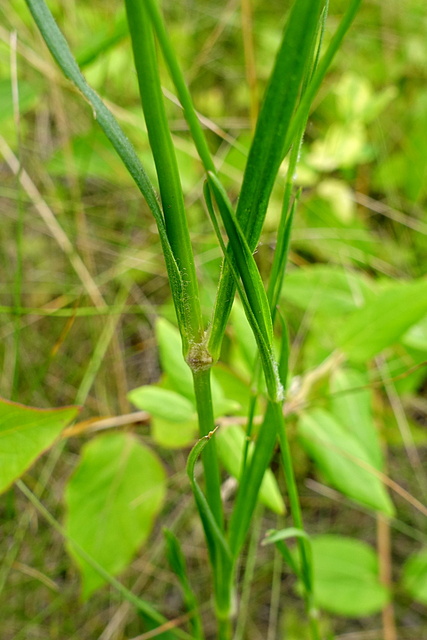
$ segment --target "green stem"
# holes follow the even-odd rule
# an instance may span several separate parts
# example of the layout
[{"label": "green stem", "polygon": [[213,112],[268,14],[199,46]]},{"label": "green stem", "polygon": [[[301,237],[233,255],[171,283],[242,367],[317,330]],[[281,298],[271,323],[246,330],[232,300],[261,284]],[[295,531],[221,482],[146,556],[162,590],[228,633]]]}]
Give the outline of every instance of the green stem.
[{"label": "green stem", "polygon": [[[281,455],[286,484],[289,500],[291,514],[296,528],[304,532],[304,528],[297,486],[292,462],[292,458],[290,450],[282,407],[278,402],[274,406],[274,410],[277,423]],[[320,636],[317,618],[313,604],[313,591],[312,576],[313,570],[310,551],[307,540],[302,537],[297,537],[297,543],[301,566],[302,578],[304,586],[306,607],[310,620],[310,624],[313,640],[319,640]]]},{"label": "green stem", "polygon": [[225,618],[223,619],[218,619],[218,635],[217,633],[218,640],[231,640],[233,631],[231,618]]},{"label": "green stem", "polygon": [[156,166],[167,233],[174,255],[183,278],[186,316],[186,328],[190,342],[197,342],[201,340],[203,331],[198,289],[194,260],[185,211],[183,195],[175,152],[169,129],[161,86],[153,33],[149,16],[142,0],[126,0],[126,7],[142,104],[151,148]]},{"label": "green stem", "polygon": [[[218,640],[231,640],[233,605],[234,563],[226,553],[222,547],[213,540],[208,540],[208,544],[213,571],[215,606],[218,628]],[[220,489],[220,474],[214,436],[202,452],[202,460],[204,468],[206,491],[206,499],[220,529],[224,532],[224,517]],[[200,437],[208,435],[215,428],[210,381],[210,368],[203,367],[197,368],[193,362],[193,377],[199,423]]]},{"label": "green stem", "polygon": [[184,111],[184,115],[189,127],[192,138],[204,167],[206,171],[216,172],[215,166],[201,125],[193,104],[192,99],[168,35],[158,6],[156,0],[145,0],[145,5],[149,14],[164,58],[175,86],[179,99]]},{"label": "green stem", "polygon": [[[202,460],[204,468],[207,501],[221,530],[224,530],[224,522],[222,504],[220,490],[220,476],[215,439],[214,437],[207,448],[206,446],[202,453]],[[193,378],[199,424],[199,432],[201,437],[208,435],[215,428],[210,381],[210,369],[193,369]]]}]

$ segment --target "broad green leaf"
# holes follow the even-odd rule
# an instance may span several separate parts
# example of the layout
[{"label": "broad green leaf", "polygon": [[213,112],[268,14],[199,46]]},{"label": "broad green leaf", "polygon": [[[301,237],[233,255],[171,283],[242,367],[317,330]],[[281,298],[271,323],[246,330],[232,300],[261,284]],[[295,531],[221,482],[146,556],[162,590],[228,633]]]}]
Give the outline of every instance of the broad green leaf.
[{"label": "broad green leaf", "polygon": [[422,321],[411,327],[409,331],[405,335],[403,339],[403,343],[407,346],[413,349],[421,351],[427,353],[427,315]]},{"label": "broad green leaf", "polygon": [[128,399],[139,409],[147,411],[154,416],[173,422],[182,422],[194,419],[196,415],[196,409],[193,403],[183,396],[173,391],[150,385],[146,385],[130,391],[127,395]]},{"label": "broad green leaf", "polygon": [[[373,466],[380,471],[383,467],[383,458],[377,429],[373,419],[371,393],[368,388],[361,388],[368,384],[368,376],[355,370],[347,369],[338,369],[332,373],[330,387],[332,395],[330,406],[331,412],[339,424],[343,425],[359,442],[366,451]],[[346,389],[349,393],[344,393]]]},{"label": "broad green leaf", "polygon": [[406,562],[403,569],[402,583],[405,590],[409,594],[417,601],[427,605],[427,549],[422,550],[422,551],[411,556]]},{"label": "broad green leaf", "polygon": [[291,271],[285,277],[282,292],[283,298],[299,308],[305,310],[315,311],[327,315],[343,314],[353,311],[373,296],[371,285],[365,276],[336,266],[318,265],[312,265]]},{"label": "broad green leaf", "polygon": [[139,409],[147,411],[151,414],[151,433],[154,441],[162,447],[171,448],[178,448],[185,447],[193,443],[198,432],[197,414],[195,405],[185,397],[173,391],[159,387],[148,385],[133,390],[128,395],[129,400]]},{"label": "broad green leaf", "polygon": [[163,318],[158,318],[156,322],[156,336],[159,347],[161,364],[164,371],[168,376],[172,386],[175,391],[189,399],[194,401],[194,392],[192,375],[190,369],[184,359],[182,349],[182,341],[178,330],[173,325]]},{"label": "broad green leaf", "polygon": [[196,417],[190,420],[179,422],[175,422],[158,417],[153,417],[151,421],[151,435],[155,443],[164,448],[171,449],[177,449],[187,447],[193,445],[198,436],[199,432],[198,421]]},{"label": "broad green leaf", "polygon": [[[165,494],[165,473],[157,456],[132,435],[116,433],[97,437],[84,446],[79,464],[69,481],[65,492],[66,510],[66,535],[76,542],[110,574],[116,575],[126,567],[139,547],[145,542],[151,531],[154,520],[162,507]],[[68,549],[77,564],[82,575],[82,592],[85,599],[105,582],[100,575],[74,551],[71,544]]]},{"label": "broad green leaf", "polygon": [[[239,425],[232,425],[220,429],[217,434],[216,438],[217,450],[222,463],[229,474],[238,479],[239,479],[241,474],[245,441],[245,434]],[[285,506],[277,483],[271,469],[266,469],[259,493],[259,500],[270,509],[276,513],[283,514],[285,510]],[[249,445],[248,460],[248,464],[253,452],[253,443]]]},{"label": "broad green leaf", "polygon": [[39,409],[22,405],[5,400],[0,399],[0,492],[4,491],[16,480],[35,462],[37,458],[53,444],[63,429],[78,415],[79,407],[67,407],[56,409]]},{"label": "broad green leaf", "polygon": [[305,449],[331,484],[352,499],[364,505],[390,516],[394,515],[394,508],[381,480],[375,473],[375,469],[370,470],[373,464],[368,453],[356,437],[329,413],[321,409],[315,409],[309,412],[304,412],[299,421],[299,434]]},{"label": "broad green leaf", "polygon": [[389,591],[380,582],[377,556],[370,546],[361,541],[336,535],[323,535],[311,539],[311,547],[313,555],[313,583],[315,599],[319,607],[331,613],[352,617],[368,616],[380,612],[390,599]]},{"label": "broad green leaf", "polygon": [[396,343],[411,326],[421,321],[427,313],[427,278],[407,283],[400,283],[390,287],[380,294],[375,299],[356,311],[348,318],[338,336],[338,344],[351,361],[364,363],[387,347]]}]

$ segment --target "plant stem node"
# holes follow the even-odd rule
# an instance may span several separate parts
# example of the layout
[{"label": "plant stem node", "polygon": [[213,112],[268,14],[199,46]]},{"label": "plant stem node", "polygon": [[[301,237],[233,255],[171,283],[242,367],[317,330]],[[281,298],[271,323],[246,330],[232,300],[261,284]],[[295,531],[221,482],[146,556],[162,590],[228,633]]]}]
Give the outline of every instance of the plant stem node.
[{"label": "plant stem node", "polygon": [[213,364],[213,358],[206,347],[205,343],[197,343],[195,342],[190,344],[190,347],[186,359],[186,361],[189,366],[191,370],[196,372],[201,371],[207,370],[211,368]]}]

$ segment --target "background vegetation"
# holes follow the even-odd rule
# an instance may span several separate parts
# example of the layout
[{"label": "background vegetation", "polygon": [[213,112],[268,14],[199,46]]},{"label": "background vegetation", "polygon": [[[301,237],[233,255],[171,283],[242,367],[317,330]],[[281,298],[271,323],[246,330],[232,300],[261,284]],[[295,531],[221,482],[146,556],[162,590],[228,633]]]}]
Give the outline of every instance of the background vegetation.
[{"label": "background vegetation", "polygon": [[[365,1],[323,87],[308,125],[296,182],[303,188],[294,222],[289,270],[281,301],[292,334],[290,412],[302,402],[310,416],[296,428],[296,418],[290,414],[292,446],[306,526],[311,534],[344,534],[368,543],[378,551],[383,579],[394,591],[393,608],[382,614],[333,608],[323,630],[349,640],[376,638],[407,638],[427,638],[427,569],[425,529],[427,481],[425,469],[427,322],[423,312],[427,251],[425,206],[427,195],[427,13],[421,0]],[[57,69],[34,26],[24,2],[14,1],[0,4],[1,245],[1,397],[40,407],[81,404],[80,431],[53,447],[24,478],[59,522],[63,520],[65,483],[77,467],[83,445],[92,441],[90,418],[128,415],[134,408],[129,390],[162,380],[162,386],[186,394],[173,377],[179,366],[169,324],[155,324],[158,316],[175,321],[155,223],[125,171],[95,123],[92,112]],[[274,58],[284,17],[281,3],[253,3],[254,63],[244,46],[249,31],[242,19],[238,0],[222,3],[188,0],[184,3],[164,2],[165,17],[198,110],[206,117],[205,125],[229,193],[235,196],[242,178],[254,115]],[[0,570],[2,638],[114,639],[143,637],[148,625],[105,587],[77,606],[81,585],[75,565],[65,553],[62,539],[36,513],[21,492],[11,489],[1,497],[3,566]],[[138,414],[139,422],[126,418],[123,425],[160,453],[168,478],[166,504],[148,543],[120,579],[133,590],[149,595],[169,619],[183,614],[180,595],[165,558],[162,524],[179,533],[209,629],[210,581],[203,538],[195,517],[185,469],[188,447],[197,433],[196,422],[183,411],[185,418],[170,431],[170,416]],[[61,1],[50,5],[91,85],[103,96],[135,145],[154,182],[155,174],[144,125],[122,3]],[[321,425],[328,410],[339,414],[339,385],[362,387],[372,405],[388,476],[408,493],[393,493],[397,516],[390,521],[369,511],[364,500],[332,480],[328,462],[313,446],[313,415]],[[247,637],[302,639],[306,633],[293,579],[269,546],[254,556],[253,549],[269,527],[280,528],[281,518],[261,508],[249,544],[247,563],[254,561],[251,602],[246,611]],[[201,201],[203,173],[165,73],[164,84],[186,200],[204,308],[212,306],[221,254]],[[239,403],[239,408],[226,405],[225,414],[244,415],[254,347],[238,306],[228,331],[216,377],[224,398]],[[345,324],[363,336],[349,348],[354,362],[371,363],[350,382],[338,379],[328,358],[339,342],[346,344]],[[256,258],[262,274],[270,272],[282,192],[276,189]],[[350,320],[363,301],[375,301],[366,334]],[[369,348],[370,325],[387,337],[381,356]],[[330,37],[346,2],[332,2],[325,40]],[[419,318],[405,328],[405,311],[412,308],[419,301]],[[413,284],[388,297],[395,279]],[[24,168],[14,177],[19,157]],[[145,395],[143,406],[154,412]],[[361,395],[355,404],[365,406]]]}]

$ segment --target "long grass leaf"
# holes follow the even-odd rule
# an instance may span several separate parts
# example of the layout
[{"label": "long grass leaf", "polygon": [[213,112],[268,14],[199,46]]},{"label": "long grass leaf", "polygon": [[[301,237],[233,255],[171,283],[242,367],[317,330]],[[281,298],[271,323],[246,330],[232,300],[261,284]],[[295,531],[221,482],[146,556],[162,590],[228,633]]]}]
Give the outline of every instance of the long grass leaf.
[{"label": "long grass leaf", "polygon": [[204,636],[203,631],[203,627],[197,599],[189,581],[186,560],[179,541],[175,535],[170,529],[164,528],[163,530],[166,546],[166,553],[169,564],[172,570],[175,574],[181,587],[186,608],[190,615],[190,623],[192,628],[193,640],[203,640]]},{"label": "long grass leaf", "polygon": [[157,225],[174,298],[175,305],[180,326],[185,326],[184,291],[183,280],[169,242],[163,216],[155,190],[146,173],[132,145],[111,113],[97,94],[87,83],[78,66],[64,37],[57,25],[49,9],[43,0],[26,0],[27,5],[52,55],[66,77],[74,83],[92,107],[95,118],[121,159],[147,203],[155,219]]},{"label": "long grass leaf", "polygon": [[268,301],[262,280],[257,266],[244,234],[236,218],[226,192],[216,176],[208,172],[208,183],[214,195],[230,244],[231,250],[253,312],[257,318],[263,331],[265,341],[270,344],[273,340],[273,329]]},{"label": "long grass leaf", "polygon": [[253,250],[258,242],[272,188],[282,159],[282,150],[295,109],[299,100],[303,81],[312,62],[311,55],[316,34],[322,0],[298,0],[293,4],[264,98],[246,167],[236,215],[247,237],[249,246]]},{"label": "long grass leaf", "polygon": [[259,491],[265,471],[269,467],[276,441],[277,433],[273,416],[273,410],[271,402],[268,407],[257,439],[252,457],[245,467],[239,482],[239,486],[235,505],[230,519],[229,530],[229,543],[233,555],[237,558],[246,537],[257,501]]},{"label": "long grass leaf", "polygon": [[[200,517],[204,527],[208,543],[218,545],[223,553],[231,560],[231,554],[229,546],[222,532],[219,527],[215,518],[201,489],[196,480],[195,475],[195,465],[204,448],[214,434],[214,432],[210,432],[196,443],[189,454],[187,462],[187,474],[190,481],[193,492]],[[215,550],[212,555],[215,556]]]},{"label": "long grass leaf", "polygon": [[[208,173],[209,188],[213,191],[221,217],[227,232],[232,252],[233,252],[231,259],[223,243],[221,234],[217,225],[213,206],[208,191],[205,191],[208,208],[217,235],[229,264],[241,297],[244,308],[258,345],[270,399],[274,401],[280,401],[283,397],[283,390],[279,378],[273,347],[273,331],[267,296],[256,264],[243,233],[239,226],[226,193],[214,174]],[[240,279],[243,284],[243,293],[240,287]]]},{"label": "long grass leaf", "polygon": [[174,255],[180,269],[185,275],[183,279],[184,287],[185,310],[188,328],[191,334],[191,340],[197,342],[202,338],[203,330],[198,289],[194,260],[184,205],[184,199],[176,156],[169,128],[161,85],[152,25],[144,4],[141,0],[125,0],[126,8],[141,99],[151,148],[156,166],[164,216],[168,237]]},{"label": "long grass leaf", "polygon": [[216,172],[215,166],[202,128],[182,72],[167,32],[156,0],[145,0],[145,5],[150,16],[161,50],[177,92],[180,102],[183,108],[185,118],[188,124],[192,137],[200,158],[206,171]]},{"label": "long grass leaf", "polygon": [[[289,137],[288,133],[302,90],[304,80],[312,67],[312,58],[322,0],[297,0],[294,4],[285,27],[281,45],[278,52],[258,120],[246,167],[236,215],[248,240],[249,247],[253,252],[259,239],[272,189],[283,157],[282,152],[285,142]],[[225,263],[220,280],[217,297],[209,333],[209,348],[214,358],[219,354],[222,338],[234,297],[234,288],[232,274]],[[293,129],[292,142],[300,128]]]},{"label": "long grass leaf", "polygon": [[332,38],[326,51],[318,63],[316,71],[303,96],[288,130],[283,148],[282,159],[286,156],[297,132],[308,117],[313,100],[316,95],[325,76],[339,48],[359,9],[362,0],[350,0],[345,13],[333,37]]}]

